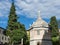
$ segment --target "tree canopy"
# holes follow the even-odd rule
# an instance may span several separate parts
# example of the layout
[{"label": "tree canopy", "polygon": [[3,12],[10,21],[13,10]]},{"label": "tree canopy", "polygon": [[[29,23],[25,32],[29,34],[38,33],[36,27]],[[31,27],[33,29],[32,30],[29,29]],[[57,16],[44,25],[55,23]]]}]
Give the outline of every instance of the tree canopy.
[{"label": "tree canopy", "polygon": [[58,24],[55,16],[53,16],[52,18],[51,16],[50,24],[52,32],[52,36],[54,36],[54,37],[58,35],[59,30],[58,29]]},{"label": "tree canopy", "polygon": [[[11,30],[16,29],[17,25],[16,26],[17,21],[17,17],[18,18],[15,11],[16,11],[14,4],[13,2],[10,10],[10,11],[8,23],[8,28],[7,26],[8,30]],[[13,28],[12,29],[12,27],[13,27]]]},{"label": "tree canopy", "polygon": [[52,36],[52,41],[53,45],[59,45],[59,32],[57,20],[55,16],[53,16],[52,18],[51,16],[50,25],[51,28],[52,32],[51,30]]},{"label": "tree canopy", "polygon": [[18,20],[18,16],[17,16],[15,11],[16,11],[14,4],[14,2],[12,2],[12,5],[10,11],[8,23],[6,34],[6,35],[10,37],[10,43],[13,43],[11,45],[15,43],[19,43],[23,37],[23,39],[24,45],[26,45],[26,42],[28,38],[27,39],[27,35],[26,30],[24,25],[17,21]]}]

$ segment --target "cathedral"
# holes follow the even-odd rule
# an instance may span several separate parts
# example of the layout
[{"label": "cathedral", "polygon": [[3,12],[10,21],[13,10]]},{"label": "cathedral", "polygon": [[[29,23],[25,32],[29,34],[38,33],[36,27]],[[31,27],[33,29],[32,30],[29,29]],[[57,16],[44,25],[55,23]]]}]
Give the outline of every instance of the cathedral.
[{"label": "cathedral", "polygon": [[40,10],[38,13],[38,17],[36,21],[34,22],[33,23],[30,27],[29,32],[30,30],[30,45],[52,45],[51,38],[51,30],[50,32],[48,23],[43,20],[40,15]]}]

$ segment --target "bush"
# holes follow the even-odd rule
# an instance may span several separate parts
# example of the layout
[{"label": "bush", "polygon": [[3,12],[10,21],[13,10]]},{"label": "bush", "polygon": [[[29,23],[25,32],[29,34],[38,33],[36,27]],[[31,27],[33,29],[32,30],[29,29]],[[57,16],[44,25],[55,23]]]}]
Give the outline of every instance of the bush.
[{"label": "bush", "polygon": [[52,37],[52,41],[53,45],[59,45],[59,37]]}]

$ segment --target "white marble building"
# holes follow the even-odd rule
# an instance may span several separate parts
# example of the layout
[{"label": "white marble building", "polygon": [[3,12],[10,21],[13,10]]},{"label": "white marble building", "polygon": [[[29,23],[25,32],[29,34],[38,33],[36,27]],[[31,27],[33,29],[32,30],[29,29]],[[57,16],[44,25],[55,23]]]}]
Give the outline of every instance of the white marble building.
[{"label": "white marble building", "polygon": [[52,45],[51,39],[51,35],[48,27],[49,27],[47,22],[44,21],[40,16],[40,11],[39,11],[37,20],[34,22],[33,23],[30,28],[29,31],[30,29],[30,45]]}]

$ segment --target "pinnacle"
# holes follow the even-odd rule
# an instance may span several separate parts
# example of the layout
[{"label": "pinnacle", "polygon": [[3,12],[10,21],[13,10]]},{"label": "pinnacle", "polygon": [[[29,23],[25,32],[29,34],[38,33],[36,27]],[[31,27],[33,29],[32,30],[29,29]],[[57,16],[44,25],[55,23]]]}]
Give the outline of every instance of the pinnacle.
[{"label": "pinnacle", "polygon": [[38,19],[41,19],[40,12],[39,10],[38,13]]}]

